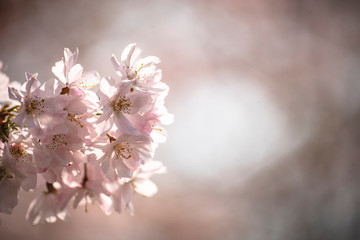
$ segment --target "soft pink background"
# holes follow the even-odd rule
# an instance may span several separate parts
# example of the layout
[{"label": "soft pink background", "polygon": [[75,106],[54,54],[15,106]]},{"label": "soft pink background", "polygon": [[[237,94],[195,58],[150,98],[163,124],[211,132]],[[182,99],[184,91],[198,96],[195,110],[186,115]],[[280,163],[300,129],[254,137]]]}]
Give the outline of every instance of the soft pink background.
[{"label": "soft pink background", "polygon": [[56,239],[245,239],[287,240],[298,239],[360,239],[360,147],[360,60],[359,4],[354,1],[241,0],[181,1],[168,0],[158,1],[48,1],[2,0],[0,4],[0,59],[5,63],[5,71],[12,80],[24,81],[24,72],[38,72],[41,81],[52,77],[51,66],[60,59],[64,47],[80,50],[79,62],[88,70],[97,69],[102,76],[114,74],[109,58],[113,52],[119,56],[127,43],[136,42],[145,55],[156,55],[162,59],[163,79],[171,88],[166,104],[169,111],[175,114],[175,123],[168,127],[168,142],[161,145],[156,154],[156,159],[163,161],[168,168],[168,173],[153,178],[159,187],[159,193],[148,200],[138,196],[134,198],[135,216],[131,218],[127,212],[105,216],[95,204],[86,214],[82,208],[73,211],[70,221],[33,227],[25,221],[25,213],[30,200],[39,193],[20,193],[19,204],[10,217],[1,213],[0,239]]}]

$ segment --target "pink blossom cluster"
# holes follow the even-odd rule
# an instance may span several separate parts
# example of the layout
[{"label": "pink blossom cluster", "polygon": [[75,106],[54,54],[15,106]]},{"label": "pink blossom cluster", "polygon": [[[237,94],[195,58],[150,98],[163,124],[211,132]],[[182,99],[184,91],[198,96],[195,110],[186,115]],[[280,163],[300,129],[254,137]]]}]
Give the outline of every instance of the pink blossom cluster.
[{"label": "pink blossom cluster", "polygon": [[18,202],[18,193],[20,189],[25,191],[41,189],[40,195],[32,201],[26,215],[27,220],[31,223],[55,222],[58,218],[65,221],[69,216],[69,209],[71,205],[75,208],[84,204],[86,210],[89,203],[97,202],[106,215],[126,209],[133,213],[133,208],[131,200],[134,193],[149,197],[157,193],[157,186],[149,179],[153,174],[165,172],[165,168],[161,162],[153,160],[154,152],[158,145],[166,140],[166,132],[162,126],[172,122],[172,115],[168,113],[164,105],[164,101],[169,89],[165,83],[161,82],[162,72],[157,67],[159,59],[153,56],[141,58],[140,51],[135,44],[129,44],[122,53],[119,61],[113,54],[111,61],[117,77],[100,77],[97,71],[85,71],[77,61],[79,51],[72,52],[68,49],[64,48],[64,57],[51,68],[55,78],[42,83],[38,80],[38,74],[26,73],[26,82],[18,88],[9,86],[8,93],[11,101],[16,101],[18,106],[8,116],[12,126],[5,141],[0,143],[0,212],[10,214]]}]

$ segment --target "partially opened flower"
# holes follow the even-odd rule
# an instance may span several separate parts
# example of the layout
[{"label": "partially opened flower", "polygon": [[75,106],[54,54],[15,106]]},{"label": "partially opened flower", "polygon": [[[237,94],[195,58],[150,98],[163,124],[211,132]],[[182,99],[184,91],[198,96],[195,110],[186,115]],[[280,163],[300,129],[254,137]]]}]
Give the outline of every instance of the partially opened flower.
[{"label": "partially opened flower", "polygon": [[95,71],[83,72],[83,68],[80,64],[76,64],[79,53],[79,51],[77,48],[75,52],[71,52],[69,48],[64,48],[64,58],[54,64],[56,65],[52,67],[52,71],[57,78],[61,81],[64,93],[68,93],[72,87],[76,87],[86,89],[96,86],[99,82],[99,74]]},{"label": "partially opened flower", "polygon": [[9,86],[17,88],[20,88],[21,84],[19,82],[15,81],[10,82],[9,76],[2,72],[3,63],[0,61],[0,104],[13,104],[13,105],[17,103],[17,101],[9,98],[8,92],[8,88]]}]

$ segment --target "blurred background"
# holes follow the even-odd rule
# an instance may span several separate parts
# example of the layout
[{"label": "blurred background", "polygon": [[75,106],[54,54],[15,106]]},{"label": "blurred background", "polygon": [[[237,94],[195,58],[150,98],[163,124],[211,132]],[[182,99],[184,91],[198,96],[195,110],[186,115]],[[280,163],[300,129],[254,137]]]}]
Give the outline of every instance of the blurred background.
[{"label": "blurred background", "polygon": [[38,72],[40,81],[52,78],[51,66],[62,57],[64,47],[81,50],[78,62],[88,70],[97,69],[101,76],[115,75],[109,59],[112,53],[120,56],[122,50],[128,43],[135,42],[143,51],[142,56],[155,55],[162,60],[163,79],[171,88],[166,104],[169,111],[175,115],[175,123],[167,127],[169,137],[167,143],[161,145],[154,158],[164,162],[169,173],[153,178],[159,188],[158,194],[148,199],[138,196],[134,198],[135,216],[131,217],[127,212],[105,216],[96,205],[90,207],[87,214],[80,208],[73,211],[70,221],[33,227],[25,221],[25,213],[32,198],[40,193],[20,193],[19,202],[12,215],[1,214],[0,239],[34,239],[208,239],[280,240],[305,239],[360,239],[360,47],[360,5],[357,1],[235,0],[202,0],[112,1],[78,0],[50,1],[0,0],[0,58],[4,63],[4,72],[13,80],[24,82],[24,72]]}]

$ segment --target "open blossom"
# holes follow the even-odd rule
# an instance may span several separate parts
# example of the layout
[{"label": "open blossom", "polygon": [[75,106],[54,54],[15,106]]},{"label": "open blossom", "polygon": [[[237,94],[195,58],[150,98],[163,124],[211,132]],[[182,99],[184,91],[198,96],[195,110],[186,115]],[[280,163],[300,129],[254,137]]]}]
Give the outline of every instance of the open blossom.
[{"label": "open blossom", "polygon": [[150,98],[147,94],[135,92],[132,91],[131,82],[122,82],[116,85],[114,79],[110,78],[107,79],[103,78],[100,83],[100,89],[97,93],[103,106],[103,114],[99,117],[99,122],[104,122],[103,132],[107,132],[111,130],[114,124],[119,131],[125,134],[136,134],[145,124],[144,120],[141,114],[148,106]]},{"label": "open blossom", "polygon": [[168,113],[166,108],[162,107],[163,101],[160,101],[160,99],[157,99],[157,100],[152,106],[151,110],[147,112],[143,115],[143,118],[146,123],[142,129],[141,133],[150,136],[151,140],[155,143],[162,143],[166,142],[167,136],[167,132],[165,128],[161,125],[168,125],[172,123],[173,121],[173,115]]},{"label": "open blossom", "polygon": [[55,222],[57,219],[66,220],[68,217],[68,213],[66,210],[62,210],[58,208],[58,202],[57,197],[55,194],[43,193],[43,194],[35,199],[31,202],[27,213],[26,218],[31,224],[35,225],[46,222],[51,223]]},{"label": "open blossom", "polygon": [[23,190],[27,191],[36,187],[37,179],[37,175],[36,168],[32,164],[32,160],[31,153],[27,151],[28,141],[26,141],[22,135],[18,133],[12,133],[9,138],[9,142],[4,143],[0,151],[0,211],[5,213],[10,214],[13,208],[17,205],[18,199],[18,191],[20,190],[20,186]]},{"label": "open blossom", "polygon": [[[75,176],[75,177],[71,174],[66,174],[64,177],[64,183],[68,185],[68,187],[63,189],[60,195],[70,196],[70,199],[73,199],[73,207],[76,208],[79,204],[81,205],[85,204],[86,209],[88,203],[98,202],[101,208],[105,214],[110,214],[112,210],[112,202],[110,197],[111,193],[105,188],[105,183],[109,182],[105,177],[99,165],[92,163],[84,164],[84,170],[81,175],[81,178]],[[81,181],[78,180],[81,179]]]},{"label": "open blossom", "polygon": [[54,161],[64,167],[75,162],[83,162],[82,157],[83,159],[82,152],[85,150],[87,141],[96,135],[95,128],[91,123],[91,118],[95,118],[89,109],[89,102],[86,101],[81,90],[75,90],[70,92],[70,94],[65,96],[67,100],[63,100],[63,109],[67,116],[61,126],[63,133],[57,134],[49,134],[38,140],[35,144],[36,148],[34,152],[35,160],[42,169],[47,168]]},{"label": "open blossom", "polygon": [[86,157],[81,151],[81,149],[78,149],[80,143],[79,139],[75,137],[71,139],[71,135],[64,135],[61,134],[57,135],[53,135],[52,138],[46,139],[39,142],[34,143],[35,146],[34,151],[34,160],[36,164],[39,168],[40,172],[47,181],[52,183],[60,180],[63,169],[69,166],[76,164],[82,163],[86,161]]},{"label": "open blossom", "polygon": [[32,139],[26,139],[21,133],[17,132],[13,132],[9,138],[9,142],[5,143],[4,145],[2,158],[5,159],[4,161],[11,163],[15,169],[21,173],[25,177],[21,184],[21,188],[26,191],[28,191],[35,188],[37,183],[37,168],[33,165],[32,146]]},{"label": "open blossom", "polygon": [[132,172],[136,170],[139,166],[147,161],[151,160],[153,153],[152,146],[149,138],[143,135],[122,135],[115,139],[114,137],[110,137],[110,142],[106,144],[98,147],[105,153],[99,160],[101,164],[101,168],[109,179],[113,180],[117,178],[117,177],[122,178],[124,177],[127,178],[131,177]]},{"label": "open blossom", "polygon": [[47,184],[48,190],[47,192],[44,192],[30,203],[28,210],[26,214],[26,218],[31,224],[36,225],[40,223],[44,223],[46,222],[51,223],[56,222],[57,219],[66,220],[69,218],[69,213],[67,208],[65,207],[69,200],[69,196],[67,199],[63,196],[59,197],[58,190],[54,188],[52,184]]},{"label": "open blossom", "polygon": [[19,172],[7,167],[2,165],[1,167],[0,165],[0,212],[6,213],[7,214],[11,214],[13,208],[17,205],[18,201],[18,192],[20,188],[21,183],[24,178],[24,176],[20,173]]},{"label": "open blossom", "polygon": [[167,95],[168,91],[168,87],[165,83],[161,82],[162,74],[161,70],[156,68],[156,65],[160,63],[159,58],[154,56],[149,56],[144,58],[140,58],[141,49],[137,48],[135,43],[134,43],[127,46],[122,53],[120,62],[118,61],[115,55],[112,55],[111,60],[117,74],[122,80],[131,80],[135,89],[151,91],[158,94]]},{"label": "open blossom", "polygon": [[21,105],[13,121],[22,128],[26,126],[34,137],[44,137],[48,132],[57,133],[62,133],[63,129],[56,127],[63,122],[66,116],[62,106],[56,97],[58,96],[61,90],[56,80],[53,79],[48,81],[42,85],[37,78],[37,74],[26,73],[26,81],[22,86],[20,91],[15,88],[9,87],[9,94],[10,98],[18,101]]},{"label": "open blossom", "polygon": [[166,169],[161,162],[157,161],[150,161],[141,166],[135,171],[132,174],[131,178],[125,181],[121,181],[119,186],[113,195],[114,201],[114,210],[121,213],[122,205],[133,215],[133,207],[131,201],[132,196],[134,192],[145,197],[150,197],[157,193],[158,189],[156,185],[149,179],[152,175],[164,173]]},{"label": "open blossom", "polygon": [[[118,76],[114,79],[108,76],[101,78],[96,71],[85,72],[82,66],[77,62],[79,51],[72,52],[68,49],[64,48],[64,57],[51,68],[56,78],[41,83],[37,78],[38,74],[26,73],[26,82],[21,86],[9,85],[7,94],[18,106],[5,106],[1,107],[0,128],[0,212],[10,214],[18,201],[18,194],[20,190],[28,191],[46,187],[47,191],[43,192],[31,202],[25,218],[33,225],[60,220],[66,220],[69,216],[69,206],[77,207],[84,204],[86,211],[89,203],[98,203],[105,214],[109,214],[113,211],[120,212],[123,207],[134,213],[131,200],[134,193],[149,197],[157,193],[157,186],[149,179],[153,174],[165,172],[165,167],[159,162],[153,160],[155,150],[159,143],[166,141],[167,134],[162,125],[172,122],[172,117],[164,106],[164,100],[169,90],[167,85],[161,81],[162,74],[156,65],[161,61],[156,57],[139,58],[140,51],[135,44],[130,44],[124,50],[119,62],[113,54],[111,61]],[[9,78],[0,72],[0,79],[8,86]]]}]

